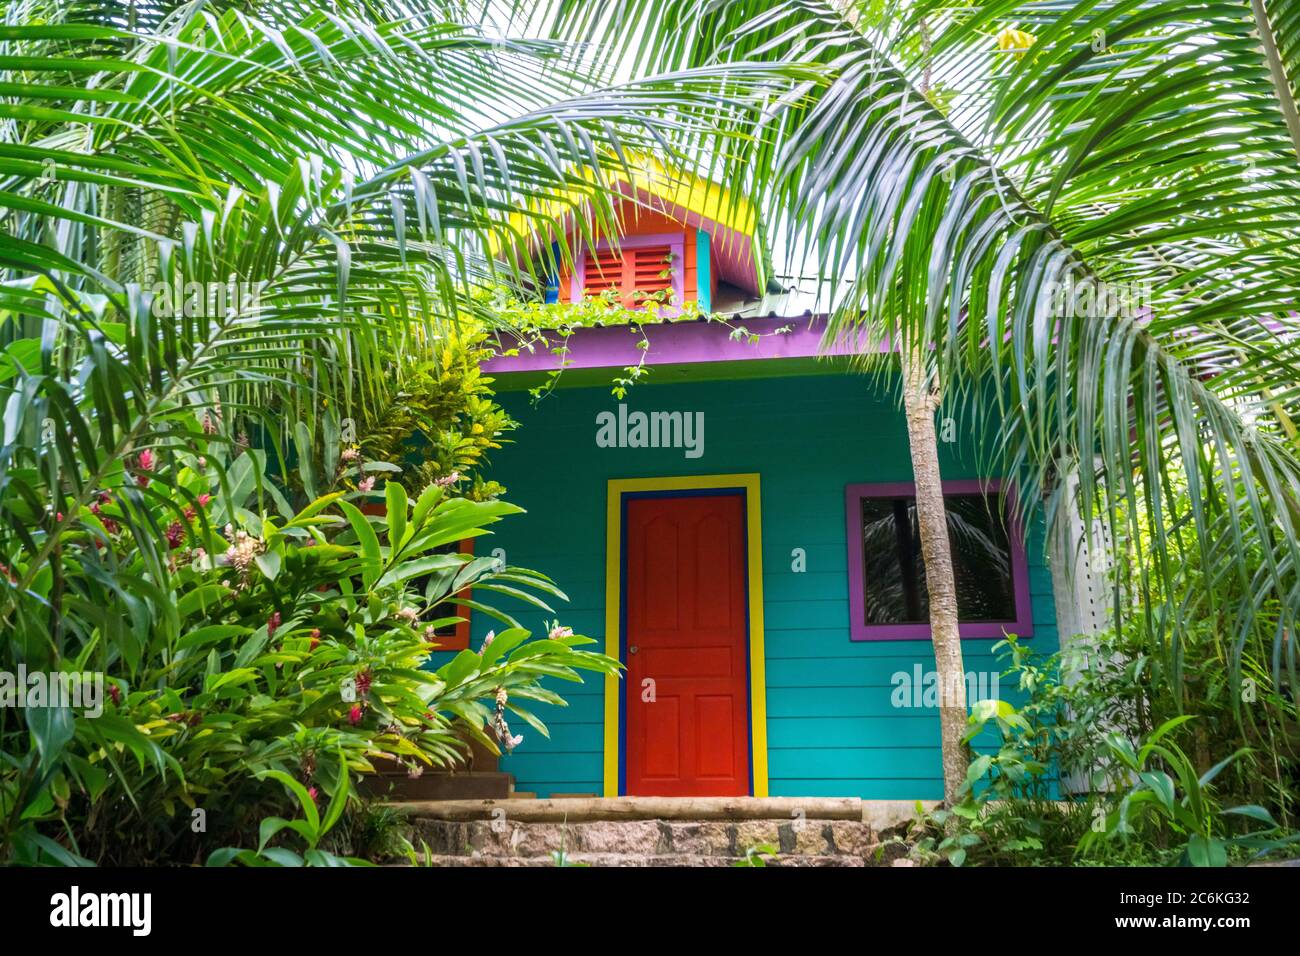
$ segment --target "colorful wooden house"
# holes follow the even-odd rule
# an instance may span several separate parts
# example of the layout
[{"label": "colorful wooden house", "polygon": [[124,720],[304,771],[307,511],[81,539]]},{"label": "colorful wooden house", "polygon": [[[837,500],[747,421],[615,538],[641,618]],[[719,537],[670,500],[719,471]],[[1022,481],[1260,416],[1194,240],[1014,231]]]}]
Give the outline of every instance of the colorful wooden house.
[{"label": "colorful wooden house", "polygon": [[[522,426],[493,461],[493,474],[528,513],[508,520],[478,549],[550,574],[571,598],[558,612],[563,623],[598,640],[627,667],[622,680],[559,687],[570,706],[538,708],[551,738],[523,729],[525,741],[501,762],[520,789],[538,794],[832,796],[912,800],[942,797],[940,741],[924,581],[912,508],[908,443],[902,415],[889,383],[848,368],[849,343],[821,356],[822,328],[795,291],[769,289],[757,217],[706,182],[661,189],[642,181],[627,187],[626,236],[616,250],[608,244],[579,249],[575,270],[559,277],[555,298],[562,302],[612,285],[627,304],[669,282],[684,300],[743,324],[757,342],[714,320],[673,321],[639,330],[624,326],[585,327],[570,336],[558,387],[536,403],[527,390],[546,381],[562,360],[546,346],[489,361],[501,401]],[[977,470],[974,437],[966,433],[940,448],[952,519],[969,695],[1007,697],[991,647],[1004,632],[1016,633],[1047,654],[1057,647],[1058,618],[1077,613],[1074,592],[1053,583],[1038,516],[1023,536],[1012,515],[1013,487]],[[651,373],[619,400],[611,393],[611,380],[644,360]],[[472,622],[475,647],[493,623],[480,616]],[[520,620],[537,629],[545,615],[520,608]],[[672,275],[659,276],[666,249],[672,255]]]}]

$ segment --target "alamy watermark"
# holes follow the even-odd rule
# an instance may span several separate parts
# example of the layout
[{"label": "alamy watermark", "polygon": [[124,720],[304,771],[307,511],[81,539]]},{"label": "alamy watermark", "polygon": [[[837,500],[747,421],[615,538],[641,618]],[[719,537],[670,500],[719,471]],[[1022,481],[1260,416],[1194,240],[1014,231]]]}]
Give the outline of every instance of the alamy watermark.
[{"label": "alamy watermark", "polygon": [[964,699],[967,704],[979,700],[998,700],[1000,695],[1000,679],[997,671],[969,671],[951,683],[944,681],[935,670],[925,671],[919,663],[914,665],[911,671],[897,671],[891,677],[891,683],[894,687],[890,699],[894,708],[925,708],[957,706],[962,699],[959,690],[964,690]]},{"label": "alamy watermark", "polygon": [[239,315],[256,311],[260,306],[262,292],[267,284],[265,280],[252,281],[238,280],[233,276],[227,281],[184,281],[179,278],[158,281],[147,287],[150,296],[149,308],[155,318],[183,315],[189,318],[222,318],[229,314]]},{"label": "alamy watermark", "polygon": [[102,673],[56,671],[52,672],[28,672],[25,665],[19,664],[16,672],[0,671],[0,707],[35,708],[66,708],[84,711],[85,717],[96,718],[103,714],[104,677]]},{"label": "alamy watermark", "polygon": [[1070,276],[1064,282],[1054,281],[1048,284],[1047,291],[1051,301],[1051,314],[1056,317],[1093,318],[1117,318],[1134,319],[1151,314],[1153,298],[1153,285],[1148,279],[1117,283]]},{"label": "alamy watermark", "polygon": [[136,937],[148,936],[151,931],[151,892],[83,892],[74,884],[67,893],[55,893],[50,900],[51,910],[49,918],[50,925],[57,928],[93,927],[98,928],[111,927],[129,928]]},{"label": "alamy watermark", "polygon": [[626,404],[619,404],[617,413],[607,410],[599,412],[596,417],[596,445],[601,448],[682,448],[687,459],[701,458],[704,451],[704,412],[655,411],[651,412],[634,411],[629,413]]}]

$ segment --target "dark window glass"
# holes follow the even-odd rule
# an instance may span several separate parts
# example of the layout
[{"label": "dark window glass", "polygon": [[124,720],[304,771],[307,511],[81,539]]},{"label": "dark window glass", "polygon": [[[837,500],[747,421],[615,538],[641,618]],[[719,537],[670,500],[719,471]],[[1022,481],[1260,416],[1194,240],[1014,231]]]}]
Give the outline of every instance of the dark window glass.
[{"label": "dark window glass", "polygon": [[[413,577],[408,585],[428,601],[431,596],[428,590],[437,577],[439,586],[436,590],[440,593],[449,582],[447,578],[454,573],[450,569]],[[467,542],[462,540],[445,544],[430,550],[429,555],[454,555],[462,553]],[[463,616],[460,606],[444,600],[436,612],[437,617]],[[442,639],[449,639],[457,636],[457,625],[453,623],[441,626],[435,630],[435,637]]]},{"label": "dark window glass", "polygon": [[[863,539],[865,625],[927,623],[929,619],[928,596],[914,496],[861,498],[861,523]],[[961,622],[1014,622],[1016,610],[1010,541],[1005,516],[996,495],[947,494],[945,501]]]}]

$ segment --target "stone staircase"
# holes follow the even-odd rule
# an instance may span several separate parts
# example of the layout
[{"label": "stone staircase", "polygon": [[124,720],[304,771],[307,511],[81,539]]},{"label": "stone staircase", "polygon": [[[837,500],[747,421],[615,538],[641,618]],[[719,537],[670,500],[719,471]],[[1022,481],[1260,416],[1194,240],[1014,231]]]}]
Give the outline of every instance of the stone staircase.
[{"label": "stone staircase", "polygon": [[776,817],[771,819],[656,819],[530,820],[512,819],[508,802],[487,819],[441,819],[435,807],[409,811],[410,837],[425,865],[439,866],[508,867],[549,867],[563,865],[648,867],[749,865],[759,848],[765,866],[790,867],[842,867],[887,866],[904,853],[900,843],[881,841],[871,825],[860,820]]}]

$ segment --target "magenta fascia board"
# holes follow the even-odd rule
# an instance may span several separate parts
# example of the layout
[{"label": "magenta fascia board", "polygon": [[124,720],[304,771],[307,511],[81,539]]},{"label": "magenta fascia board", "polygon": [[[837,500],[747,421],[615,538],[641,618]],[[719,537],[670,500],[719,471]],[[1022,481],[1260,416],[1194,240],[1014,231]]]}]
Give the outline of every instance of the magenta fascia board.
[{"label": "magenta fascia board", "polygon": [[[703,364],[724,362],[856,355],[860,352],[847,337],[832,343],[823,350],[823,331],[814,317],[749,319],[731,324],[706,320],[640,326],[602,326],[576,329],[568,338],[548,334],[546,341],[512,356],[496,355],[483,364],[484,371],[496,375],[513,373],[553,371],[563,366],[569,369],[621,368],[642,363],[642,351],[638,346],[644,337],[650,344],[645,353],[645,365]],[[730,338],[734,325],[742,325],[751,332],[763,334],[757,343]],[[568,353],[562,358],[551,350],[567,343]],[[764,334],[786,325],[793,327],[786,334]]]},{"label": "magenta fascia board", "polygon": [[[898,497],[915,495],[915,482],[892,483],[856,483],[845,486],[845,502],[851,641],[902,640],[931,640],[930,624],[912,623],[907,624],[869,625],[865,623],[864,591],[866,587],[860,523],[860,499],[864,497]],[[943,480],[942,487],[945,494],[997,494],[1006,483],[1006,507],[1017,620],[1004,622],[976,622],[958,624],[961,638],[1001,638],[1007,634],[1031,638],[1033,633],[1027,559],[1014,499],[1014,484],[997,479]]]}]

